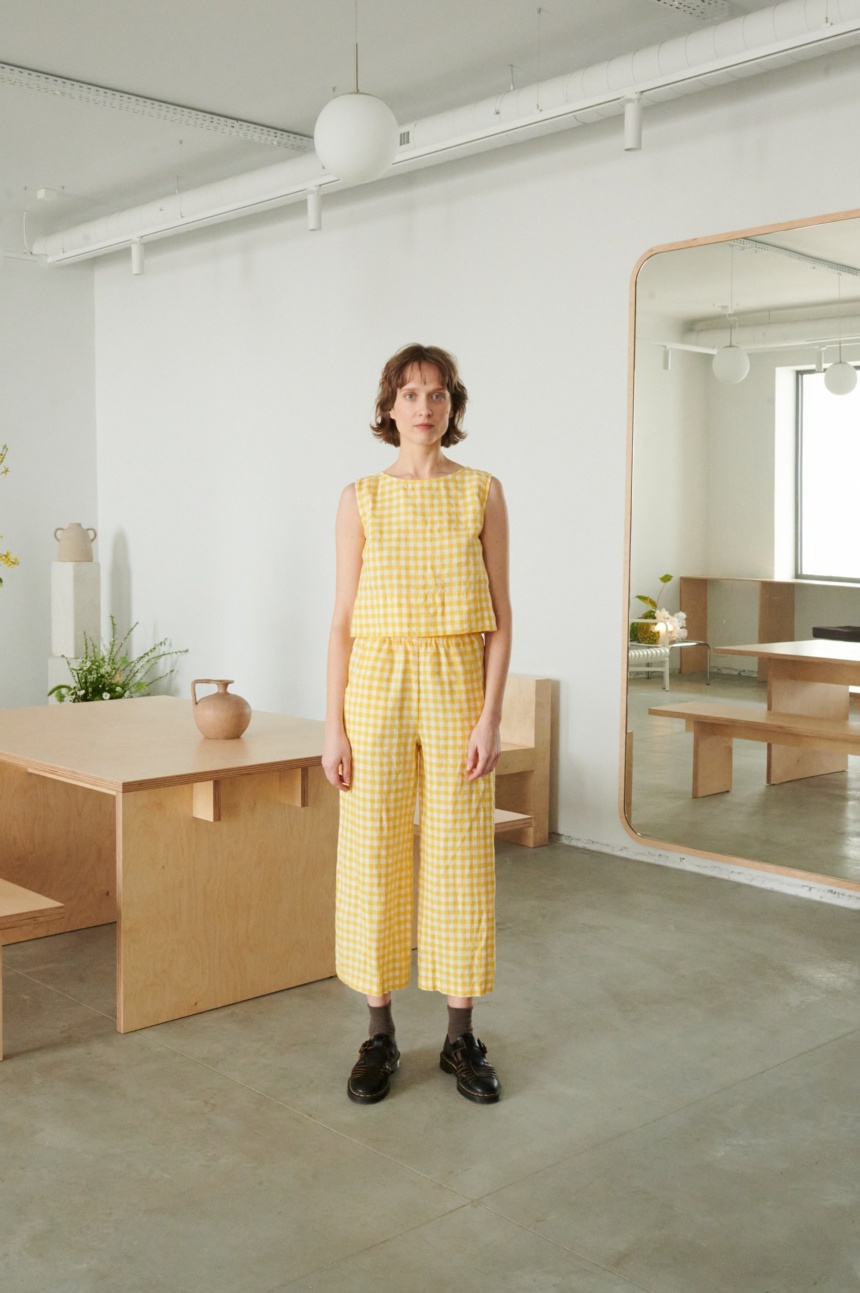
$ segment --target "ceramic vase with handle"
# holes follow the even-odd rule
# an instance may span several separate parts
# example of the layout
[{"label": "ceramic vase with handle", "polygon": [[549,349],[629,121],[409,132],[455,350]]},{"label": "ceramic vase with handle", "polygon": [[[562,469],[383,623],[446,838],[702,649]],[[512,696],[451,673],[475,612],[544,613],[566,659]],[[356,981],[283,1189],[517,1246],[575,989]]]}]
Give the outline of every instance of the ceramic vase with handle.
[{"label": "ceramic vase with handle", "polygon": [[[194,721],[203,736],[210,739],[235,739],[243,734],[251,721],[252,713],[251,707],[245,699],[226,690],[234,680],[198,679],[191,682]],[[215,685],[218,691],[198,700],[196,692],[197,685]]]},{"label": "ceramic vase with handle", "polygon": [[91,527],[85,529],[80,523],[74,522],[64,528],[58,527],[54,532],[54,537],[59,543],[58,561],[75,562],[93,562],[93,550],[92,545],[97,536],[97,531]]}]

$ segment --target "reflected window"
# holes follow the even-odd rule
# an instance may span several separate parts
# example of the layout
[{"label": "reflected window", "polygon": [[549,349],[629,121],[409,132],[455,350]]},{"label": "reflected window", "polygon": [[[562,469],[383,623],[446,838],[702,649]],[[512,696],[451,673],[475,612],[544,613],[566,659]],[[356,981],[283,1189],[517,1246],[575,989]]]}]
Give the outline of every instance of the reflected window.
[{"label": "reflected window", "polygon": [[797,531],[797,578],[860,582],[860,527],[857,520],[857,482],[860,477],[860,382],[849,394],[835,395],[826,389],[822,372],[798,372]]}]

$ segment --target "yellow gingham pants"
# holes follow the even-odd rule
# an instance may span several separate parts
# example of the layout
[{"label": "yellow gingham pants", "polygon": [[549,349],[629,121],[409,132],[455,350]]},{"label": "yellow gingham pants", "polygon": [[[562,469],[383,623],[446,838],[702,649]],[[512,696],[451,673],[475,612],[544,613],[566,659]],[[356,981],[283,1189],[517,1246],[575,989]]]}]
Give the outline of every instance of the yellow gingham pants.
[{"label": "yellow gingham pants", "polygon": [[441,637],[395,638],[356,638],[353,644],[344,707],[346,732],[352,748],[352,787],[340,795],[336,912],[336,974],[345,984],[373,997],[407,985],[410,977],[413,882],[413,827],[417,792],[421,806],[420,863],[418,894],[418,987],[455,996],[479,996],[492,990],[495,958],[494,773],[470,782],[464,772],[468,739],[482,711],[484,682],[483,639],[480,633]]}]

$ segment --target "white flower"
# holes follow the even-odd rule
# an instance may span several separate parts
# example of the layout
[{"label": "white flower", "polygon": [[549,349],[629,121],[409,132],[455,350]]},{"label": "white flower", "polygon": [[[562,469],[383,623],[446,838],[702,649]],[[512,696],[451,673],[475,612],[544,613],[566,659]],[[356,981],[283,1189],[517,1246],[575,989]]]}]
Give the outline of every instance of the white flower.
[{"label": "white flower", "polygon": [[103,701],[104,700],[109,700],[110,698],[110,694],[109,692],[105,692],[102,696]]},{"label": "white flower", "polygon": [[685,626],[686,614],[682,612],[671,614],[663,608],[659,608],[656,612],[656,621],[666,625],[666,634],[668,642],[671,643],[685,639],[687,635],[687,630]]}]

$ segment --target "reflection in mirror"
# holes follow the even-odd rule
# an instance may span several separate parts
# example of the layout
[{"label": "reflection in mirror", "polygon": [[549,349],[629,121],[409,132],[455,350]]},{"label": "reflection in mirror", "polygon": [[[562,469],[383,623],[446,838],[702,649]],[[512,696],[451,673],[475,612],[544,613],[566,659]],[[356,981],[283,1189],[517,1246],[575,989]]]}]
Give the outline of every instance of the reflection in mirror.
[{"label": "reflection in mirror", "polygon": [[856,503],[860,449],[860,219],[851,217],[658,252],[643,262],[636,282],[631,523],[626,809],[632,829],[655,841],[826,878],[860,889],[860,582],[860,533]]}]

